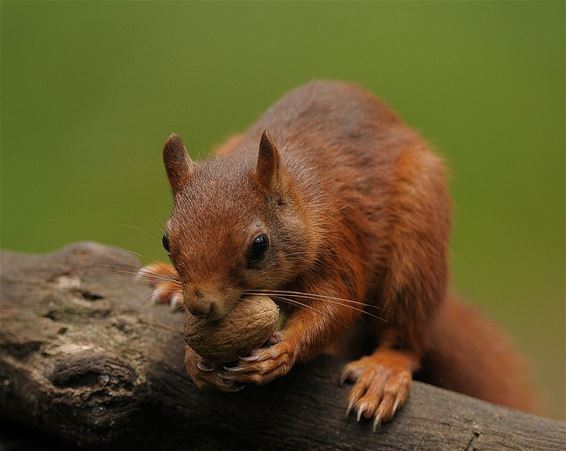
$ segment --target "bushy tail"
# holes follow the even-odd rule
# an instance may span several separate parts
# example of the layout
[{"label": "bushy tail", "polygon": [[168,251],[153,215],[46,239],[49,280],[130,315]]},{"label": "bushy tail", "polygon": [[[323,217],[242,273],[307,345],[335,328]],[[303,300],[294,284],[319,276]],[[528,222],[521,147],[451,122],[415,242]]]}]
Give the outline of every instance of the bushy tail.
[{"label": "bushy tail", "polygon": [[528,366],[507,337],[475,308],[452,296],[444,305],[433,327],[429,352],[426,357],[423,371],[424,379],[433,384],[494,403],[511,407],[528,412],[536,412],[539,406],[529,375]]}]

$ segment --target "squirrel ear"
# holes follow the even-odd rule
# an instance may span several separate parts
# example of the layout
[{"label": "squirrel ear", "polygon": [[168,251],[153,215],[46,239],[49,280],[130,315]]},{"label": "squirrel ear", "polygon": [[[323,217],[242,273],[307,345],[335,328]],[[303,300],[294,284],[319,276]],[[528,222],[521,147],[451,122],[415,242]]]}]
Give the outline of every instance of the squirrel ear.
[{"label": "squirrel ear", "polygon": [[174,133],[166,140],[163,151],[163,159],[171,188],[174,194],[181,189],[188,183],[194,171],[194,164],[187,153],[187,152],[180,137]]},{"label": "squirrel ear", "polygon": [[264,130],[261,136],[256,172],[256,177],[261,186],[270,191],[275,188],[277,188],[280,182],[280,158],[279,153],[267,130]]}]

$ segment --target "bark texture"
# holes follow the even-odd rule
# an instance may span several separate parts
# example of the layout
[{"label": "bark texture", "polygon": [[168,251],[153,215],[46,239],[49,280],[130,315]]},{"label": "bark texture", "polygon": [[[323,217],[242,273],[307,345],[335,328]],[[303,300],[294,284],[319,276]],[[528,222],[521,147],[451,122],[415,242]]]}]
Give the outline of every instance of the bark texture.
[{"label": "bark texture", "polygon": [[69,446],[190,449],[432,449],[563,449],[566,445],[565,423],[524,414],[420,383],[414,383],[409,401],[392,423],[384,425],[374,434],[369,423],[344,417],[346,389],[336,384],[343,361],[324,357],[294,369],[289,376],[263,387],[250,387],[238,393],[227,395],[198,391],[186,375],[184,369],[183,314],[172,314],[167,307],[149,305],[150,288],[134,281],[132,274],[140,263],[126,251],[94,243],[85,242],[70,245],[46,256],[3,252],[1,257],[0,316],[0,417],[5,425],[25,425],[27,437],[9,435],[6,447],[17,447],[30,439],[29,430]]}]

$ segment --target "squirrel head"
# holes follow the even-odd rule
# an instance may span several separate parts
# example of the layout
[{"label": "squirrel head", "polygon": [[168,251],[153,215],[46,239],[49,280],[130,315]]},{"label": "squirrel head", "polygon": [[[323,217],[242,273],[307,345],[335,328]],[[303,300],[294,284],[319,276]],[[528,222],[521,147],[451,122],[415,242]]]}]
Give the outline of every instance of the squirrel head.
[{"label": "squirrel head", "polygon": [[295,183],[285,169],[279,151],[267,131],[263,131],[256,151],[236,153],[195,163],[188,155],[180,138],[173,134],[165,143],[163,157],[173,196],[173,210],[166,227],[163,242],[183,286],[184,302],[190,313],[213,320],[221,318],[242,298],[259,290],[275,290],[290,281],[312,263],[315,254],[308,210],[295,188]]}]

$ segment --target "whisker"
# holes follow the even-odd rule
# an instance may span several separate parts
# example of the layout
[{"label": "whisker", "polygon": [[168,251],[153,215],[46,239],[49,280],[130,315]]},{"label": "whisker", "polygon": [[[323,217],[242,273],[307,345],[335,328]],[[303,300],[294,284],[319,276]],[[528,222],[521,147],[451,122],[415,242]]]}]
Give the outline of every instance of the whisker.
[{"label": "whisker", "polygon": [[[304,303],[295,300],[280,296],[273,296],[278,300],[282,300],[296,306],[308,308],[314,311],[319,314],[320,314],[324,313],[319,309],[314,308],[314,307]],[[352,330],[353,329],[342,321],[338,320],[339,323],[346,328],[350,330]]]},{"label": "whisker", "polygon": [[175,286],[182,287],[182,284],[178,281],[174,279],[169,278],[165,276],[153,275],[142,275],[142,279],[147,281],[151,283],[170,283]]},{"label": "whisker", "polygon": [[[95,266],[87,267],[83,267],[84,269],[93,270],[99,270],[105,273],[115,273],[132,276],[139,276],[139,268],[123,265],[107,265],[101,264]],[[150,282],[170,282],[181,287],[181,283],[176,276],[164,274],[156,272],[152,272],[147,270],[141,274],[141,278]]]},{"label": "whisker", "polygon": [[178,275],[176,271],[173,269],[171,269],[171,266],[167,264],[159,262],[152,263],[157,266],[172,276],[178,279]]},{"label": "whisker", "polygon": [[126,266],[108,265],[98,265],[90,267],[86,266],[81,267],[81,270],[88,270],[86,271],[92,270],[96,271],[98,270],[107,272],[111,272],[113,271],[118,272],[122,274],[126,274],[135,275],[139,268],[135,268]]},{"label": "whisker", "polygon": [[175,286],[182,287],[182,283],[177,279],[164,275],[157,273],[141,273],[143,274],[138,274],[143,280],[147,280],[151,283],[160,282],[165,282],[173,284]]},{"label": "whisker", "polygon": [[319,314],[322,313],[319,309],[317,309],[314,307],[295,300],[280,296],[275,296],[278,300],[282,300],[291,304],[294,305],[307,308],[314,311]]},{"label": "whisker", "polygon": [[160,240],[161,240],[162,237],[141,227],[133,225],[127,224],[116,224],[117,226],[129,228],[146,233],[147,234]]},{"label": "whisker", "polygon": [[[372,313],[356,307],[350,305],[346,303],[339,302],[332,299],[309,298],[308,296],[302,295],[291,294],[283,293],[288,296],[292,296],[301,297],[307,299],[322,301],[326,301],[335,305],[339,305],[372,317],[381,321],[388,322],[386,319]],[[246,291],[247,294],[260,295],[270,295],[278,298],[281,297],[281,293],[271,292],[273,293],[263,291],[259,292],[255,292],[251,291]]]},{"label": "whisker", "polygon": [[[309,293],[296,291],[280,290],[266,290],[272,293],[279,293],[287,295],[306,296],[313,298],[324,299],[329,299],[346,302],[365,307],[369,307],[377,309],[382,311],[387,312],[387,309],[371,304],[369,304],[362,302],[349,299],[330,296],[313,293]],[[253,291],[257,291],[266,291],[261,289],[260,289],[259,289]]]},{"label": "whisker", "polygon": [[137,272],[139,268],[129,266],[125,265],[120,266],[118,265],[104,265],[100,265],[86,266],[81,266],[78,272],[89,271],[95,271],[102,272],[106,274],[116,273],[126,275],[130,275],[134,276]]},{"label": "whisker", "polygon": [[140,258],[143,258],[144,256],[144,255],[138,252],[134,251],[130,249],[123,248],[123,250],[127,252]]}]

